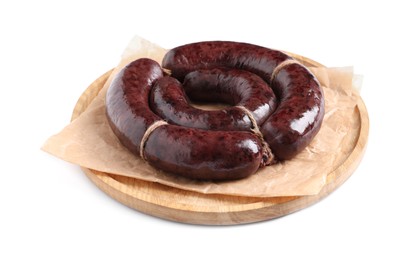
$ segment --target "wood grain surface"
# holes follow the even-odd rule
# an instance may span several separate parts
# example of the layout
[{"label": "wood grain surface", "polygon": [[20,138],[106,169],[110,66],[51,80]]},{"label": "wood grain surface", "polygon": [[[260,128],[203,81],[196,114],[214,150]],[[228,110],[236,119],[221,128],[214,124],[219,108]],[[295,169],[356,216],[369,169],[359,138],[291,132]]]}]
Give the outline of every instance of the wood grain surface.
[{"label": "wood grain surface", "polygon": [[[344,155],[343,162],[339,167],[333,169],[327,177],[327,182],[319,194],[310,196],[260,198],[212,194],[203,194],[179,189],[156,183],[139,180],[132,178],[114,175],[85,168],[81,168],[91,181],[107,194],[125,205],[144,213],[165,219],[185,223],[211,225],[231,225],[263,221],[283,216],[305,208],[321,200],[340,186],[352,175],[362,158],[366,147],[369,128],[368,114],[363,100],[359,97],[357,108],[353,116],[353,120],[359,127],[354,135],[349,138],[345,148],[349,153]],[[96,96],[108,78],[112,71],[108,71],[92,83],[84,92],[79,99],[73,111],[72,120],[79,116]],[[324,65],[299,55],[291,54],[307,66],[319,67]]]}]

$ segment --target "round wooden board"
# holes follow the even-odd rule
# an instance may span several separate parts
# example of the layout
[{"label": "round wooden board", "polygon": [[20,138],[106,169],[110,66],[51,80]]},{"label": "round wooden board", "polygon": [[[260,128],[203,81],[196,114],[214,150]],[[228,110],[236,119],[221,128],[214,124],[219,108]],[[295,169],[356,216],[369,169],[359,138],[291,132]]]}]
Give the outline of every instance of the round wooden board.
[{"label": "round wooden board", "polygon": [[[318,195],[304,196],[260,198],[212,194],[205,194],[183,190],[156,183],[139,180],[132,178],[114,175],[85,168],[81,168],[92,182],[96,184],[99,188],[110,196],[127,206],[150,215],[174,221],[194,224],[217,225],[228,225],[248,223],[262,221],[284,216],[309,206],[319,201],[344,183],[352,174],[362,159],[367,142],[369,125],[368,114],[363,100],[359,98],[355,119],[359,127],[356,137],[349,141],[350,153],[345,155],[344,162],[328,175],[326,184]],[[112,71],[108,71],[91,84],[80,97],[74,109],[72,120],[80,115],[97,95]],[[324,66],[314,61],[298,55],[293,55],[307,66]]]}]

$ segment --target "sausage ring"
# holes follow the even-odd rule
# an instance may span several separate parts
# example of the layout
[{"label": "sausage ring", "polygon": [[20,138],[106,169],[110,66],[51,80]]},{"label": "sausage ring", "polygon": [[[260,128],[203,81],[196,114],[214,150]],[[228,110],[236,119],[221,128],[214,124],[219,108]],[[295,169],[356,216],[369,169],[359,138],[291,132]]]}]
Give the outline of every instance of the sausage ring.
[{"label": "sausage ring", "polygon": [[[307,146],[320,129],[324,113],[324,99],[319,83],[309,70],[284,53],[250,44],[230,42],[201,42],[181,46],[171,50],[165,56],[162,63],[164,69],[171,71],[171,77],[167,76],[159,64],[151,59],[141,59],[131,62],[116,75],[109,88],[106,97],[106,112],[109,123],[114,133],[125,147],[159,169],[190,178],[206,180],[227,180],[244,178],[256,172],[258,168],[271,163],[271,150],[277,160],[290,159]],[[223,111],[202,111],[190,107],[188,97],[196,100],[207,101],[212,97],[235,106],[228,108]],[[250,79],[243,88],[233,86],[232,82],[238,78]],[[220,80],[220,75],[226,77],[230,80]],[[207,94],[219,91],[215,96]],[[274,92],[265,87],[268,84]],[[241,89],[250,90],[249,94]],[[207,80],[208,84],[199,84]]]}]

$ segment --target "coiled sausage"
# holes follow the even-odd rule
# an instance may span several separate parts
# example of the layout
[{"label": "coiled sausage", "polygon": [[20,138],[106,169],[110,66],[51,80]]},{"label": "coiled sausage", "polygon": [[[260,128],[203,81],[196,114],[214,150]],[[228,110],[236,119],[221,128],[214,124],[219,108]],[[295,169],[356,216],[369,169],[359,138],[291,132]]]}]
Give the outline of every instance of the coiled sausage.
[{"label": "coiled sausage", "polygon": [[[229,180],[247,177],[271,161],[270,148],[278,161],[292,158],[309,144],[321,127],[324,113],[324,103],[323,92],[318,81],[308,69],[283,52],[245,43],[215,41],[189,44],[172,49],[164,56],[162,66],[171,72],[171,77],[167,76],[157,62],[149,59],[138,59],[121,70],[112,82],[106,96],[106,111],[109,123],[122,144],[135,154],[139,154],[145,160],[160,169],[186,177],[205,180]],[[222,101],[242,108],[237,110],[236,107],[211,112],[199,110],[190,106],[188,98],[201,101]],[[251,80],[242,85],[236,83],[243,78]]]}]

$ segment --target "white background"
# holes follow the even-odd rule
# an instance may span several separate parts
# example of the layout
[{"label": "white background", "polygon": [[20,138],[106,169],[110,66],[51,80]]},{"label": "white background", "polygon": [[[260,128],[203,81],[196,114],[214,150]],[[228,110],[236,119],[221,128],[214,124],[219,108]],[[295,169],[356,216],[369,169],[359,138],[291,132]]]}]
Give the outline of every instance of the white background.
[{"label": "white background", "polygon": [[[398,1],[297,1],[191,1],[184,3],[176,1],[145,1],[141,2],[133,1],[1,1],[0,6],[0,110],[1,116],[0,141],[0,259],[145,259],[161,257],[185,259],[195,253],[197,259],[242,259],[370,259],[407,259],[408,221],[407,207],[408,189],[406,121],[407,117],[407,38],[407,9]],[[329,66],[354,66],[355,72],[365,75],[361,95],[367,106],[370,117],[370,131],[368,147],[362,162],[351,178],[330,196],[313,206],[299,212],[274,220],[254,224],[225,227],[198,226],[175,223],[149,216],[128,208],[115,201],[96,188],[77,167],[40,151],[40,147],[49,136],[58,132],[69,122],[72,110],[79,96],[92,81],[116,65],[125,46],[135,33],[167,48],[190,42],[204,40],[223,40],[244,41],[301,54]]]}]

